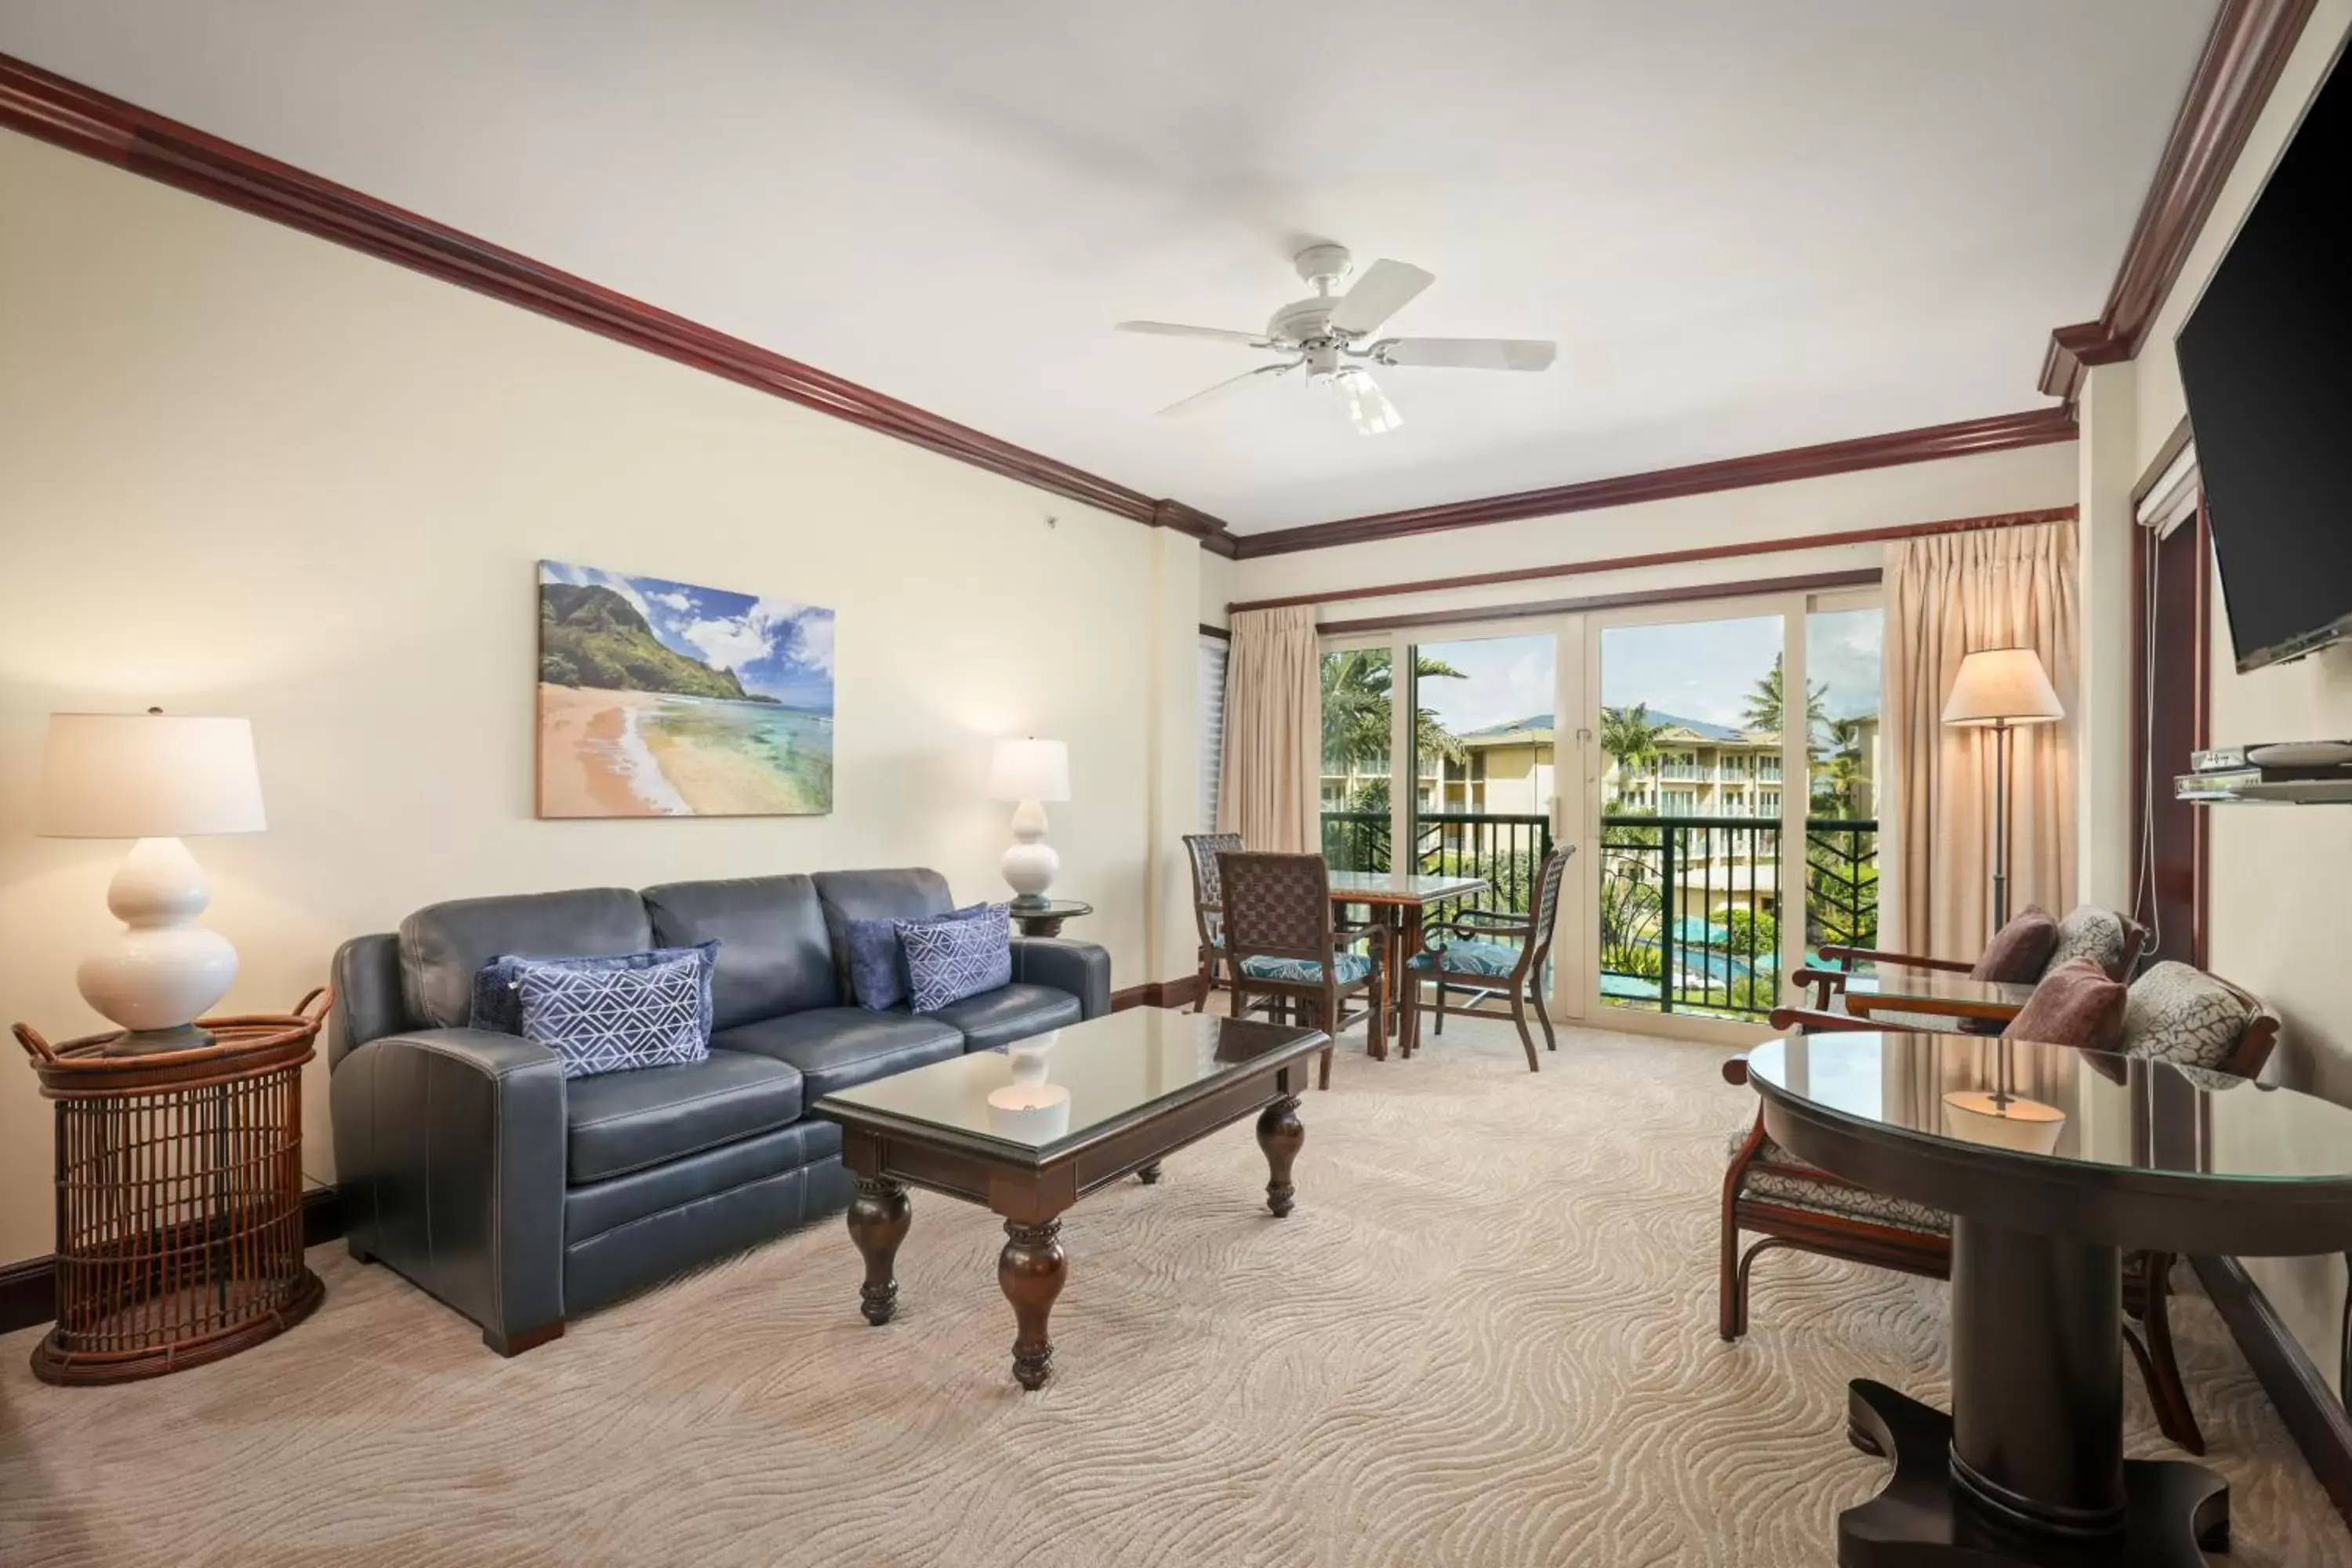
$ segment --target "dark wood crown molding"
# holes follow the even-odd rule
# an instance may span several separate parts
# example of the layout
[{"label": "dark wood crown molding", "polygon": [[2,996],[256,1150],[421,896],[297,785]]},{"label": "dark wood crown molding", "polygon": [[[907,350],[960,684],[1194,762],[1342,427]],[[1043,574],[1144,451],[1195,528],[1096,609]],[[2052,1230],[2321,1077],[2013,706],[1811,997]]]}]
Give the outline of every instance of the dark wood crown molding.
[{"label": "dark wood crown molding", "polygon": [[1207,548],[1232,554],[1231,535],[1222,521],[1180,502],[1152,498],[439,224],[11,58],[0,54],[0,124],[152,179],[491,297],[1135,521],[1191,533]]},{"label": "dark wood crown molding", "polygon": [[2098,321],[2054,329],[2042,365],[2040,385],[2043,393],[2075,402],[2087,367],[2133,359],[2182,268],[2311,14],[2315,0],[2225,0],[2197,67]]},{"label": "dark wood crown molding", "polygon": [[1465,501],[1240,536],[1238,554],[1242,559],[1582,511],[1885,467],[1969,456],[2075,439],[2078,432],[2067,408],[2053,407]]}]

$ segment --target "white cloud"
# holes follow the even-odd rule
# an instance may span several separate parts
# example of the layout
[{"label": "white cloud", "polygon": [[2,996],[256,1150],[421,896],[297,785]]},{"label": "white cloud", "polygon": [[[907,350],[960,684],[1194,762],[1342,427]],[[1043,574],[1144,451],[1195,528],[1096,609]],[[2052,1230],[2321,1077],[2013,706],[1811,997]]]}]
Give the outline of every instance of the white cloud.
[{"label": "white cloud", "polygon": [[677,635],[703,653],[712,666],[738,671],[767,656],[771,650],[772,634],[769,624],[754,612],[743,616],[698,620],[680,627]]},{"label": "white cloud", "polygon": [[627,576],[608,572],[593,571],[583,573],[583,581],[606,587],[620,595],[650,623],[652,616],[650,607],[646,598]]},{"label": "white cloud", "polygon": [[652,601],[677,612],[685,613],[693,609],[692,600],[684,592],[673,592],[652,595]]},{"label": "white cloud", "polygon": [[821,671],[829,677],[834,673],[835,620],[832,612],[815,607],[795,606],[798,640],[794,650],[798,662],[809,668]]}]

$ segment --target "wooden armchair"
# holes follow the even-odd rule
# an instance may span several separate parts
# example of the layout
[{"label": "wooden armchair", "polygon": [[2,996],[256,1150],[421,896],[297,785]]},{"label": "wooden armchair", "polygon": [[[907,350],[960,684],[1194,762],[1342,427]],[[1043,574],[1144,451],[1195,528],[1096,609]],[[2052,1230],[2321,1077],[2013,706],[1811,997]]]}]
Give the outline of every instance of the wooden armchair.
[{"label": "wooden armchair", "polygon": [[[1949,1218],[1937,1210],[1868,1190],[1796,1159],[1769,1140],[1759,1110],[1734,1138],[1722,1191],[1718,1333],[1728,1342],[1747,1332],[1750,1271],[1756,1257],[1777,1247],[1793,1248],[1933,1278],[1949,1278]],[[2177,1029],[2183,1010],[2159,998],[2189,966],[2159,963],[2136,983],[2120,1055],[2150,1056],[2250,1079],[2260,1071],[2278,1037],[2279,1020],[2259,999],[2217,976],[2203,976],[2235,998],[2242,1012],[2235,1037],[2209,1037],[2184,1048]],[[2145,1380],[2162,1431],[2183,1448],[2202,1455],[2205,1446],[2174,1354],[2168,1321],[2170,1253],[2126,1253],[2123,1264],[2124,1335]],[[1773,1027],[1808,1032],[1870,1029],[1875,1026],[1848,1015],[1782,1008],[1770,1015]],[[1747,1084],[1747,1062],[1735,1057],[1723,1067],[1727,1082]],[[1743,1253],[1738,1240],[1743,1230],[1761,1237]],[[2352,1308],[2347,1308],[2347,1340],[2352,1340]]]},{"label": "wooden armchair", "polygon": [[1426,927],[1423,951],[1412,955],[1400,982],[1403,991],[1402,1054],[1409,1058],[1419,1046],[1422,978],[1436,980],[1436,1008],[1441,1030],[1449,980],[1474,987],[1500,989],[1507,995],[1512,1016],[1531,1071],[1539,1070],[1539,1060],[1528,1023],[1528,1005],[1532,1000],[1549,1049],[1556,1050],[1556,1037],[1540,995],[1540,978],[1551,947],[1566,868],[1574,849],[1573,844],[1561,844],[1547,857],[1537,880],[1531,910],[1527,916],[1465,909],[1454,919]]},{"label": "wooden armchair", "polygon": [[1191,868],[1198,942],[1198,993],[1194,1011],[1202,1011],[1213,992],[1221,988],[1232,991],[1230,978],[1223,971],[1224,942],[1222,925],[1222,889],[1219,857],[1224,853],[1243,851],[1246,846],[1239,833],[1212,833],[1182,836]]},{"label": "wooden armchair", "polygon": [[[1228,851],[1218,855],[1223,903],[1223,932],[1235,1016],[1248,1011],[1253,996],[1305,1006],[1317,1026],[1333,1038],[1359,1022],[1366,1025],[1369,1051],[1384,1055],[1385,977],[1379,957],[1387,939],[1384,928],[1376,926],[1341,931],[1333,922],[1328,866],[1321,855]],[[1326,1047],[1318,1068],[1318,1088],[1328,1089],[1333,1050]],[[1368,1005],[1353,1016],[1343,1011],[1345,998],[1361,994]]]},{"label": "wooden armchair", "polygon": [[[1801,994],[1810,990],[1808,1007],[1818,1014],[1848,1011],[1879,1014],[1878,1027],[1961,1029],[1971,1024],[2004,1025],[2016,1008],[1915,998],[1879,1007],[1847,989],[1858,963],[1885,964],[1961,974],[1971,973],[1978,961],[1938,958],[1829,943],[1819,950],[1819,958],[1834,968],[1801,967],[1792,981]],[[2133,973],[2147,941],[2147,929],[2125,915],[2083,904],[2060,921],[2058,942],[2041,973],[2075,956],[2094,956],[2116,979],[2127,979]],[[1899,1005],[1901,1019],[1888,1016]],[[2110,922],[2120,929],[2120,937],[2114,936]]]}]

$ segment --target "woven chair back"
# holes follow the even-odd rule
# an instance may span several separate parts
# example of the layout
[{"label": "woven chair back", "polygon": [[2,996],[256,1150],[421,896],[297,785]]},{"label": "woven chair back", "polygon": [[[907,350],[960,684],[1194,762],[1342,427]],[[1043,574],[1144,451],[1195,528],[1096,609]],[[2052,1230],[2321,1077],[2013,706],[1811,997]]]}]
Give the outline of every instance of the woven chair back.
[{"label": "woven chair back", "polygon": [[1237,956],[1253,953],[1321,958],[1327,956],[1330,929],[1328,867],[1320,854],[1260,853],[1228,851],[1220,856],[1224,932],[1229,951]]}]

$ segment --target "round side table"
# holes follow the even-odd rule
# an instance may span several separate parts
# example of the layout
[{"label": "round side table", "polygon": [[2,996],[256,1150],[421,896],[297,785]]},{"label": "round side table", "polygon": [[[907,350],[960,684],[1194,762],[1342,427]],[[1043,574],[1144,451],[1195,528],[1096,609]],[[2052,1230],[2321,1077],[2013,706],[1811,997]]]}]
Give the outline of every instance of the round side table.
[{"label": "round side table", "polygon": [[291,1015],[219,1017],[198,1021],[214,1038],[197,1049],[109,1056],[119,1032],[52,1045],[26,1024],[14,1027],[56,1110],[56,1322],[30,1357],[35,1374],[51,1384],[100,1384],[146,1378],[220,1359],[280,1333],[316,1309],[324,1288],[303,1261],[300,1149],[300,1069],[310,1058],[324,1010],[315,991]]},{"label": "round side table", "polygon": [[1024,938],[1049,938],[1058,936],[1066,921],[1091,914],[1094,909],[1089,903],[1075,900],[1049,900],[1038,905],[1024,907],[1016,901],[1008,907],[1011,919]]}]

